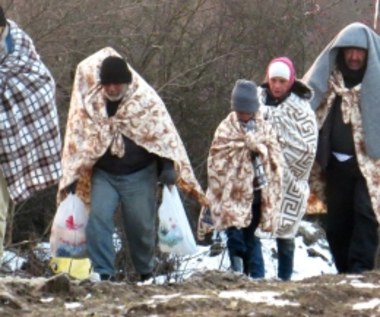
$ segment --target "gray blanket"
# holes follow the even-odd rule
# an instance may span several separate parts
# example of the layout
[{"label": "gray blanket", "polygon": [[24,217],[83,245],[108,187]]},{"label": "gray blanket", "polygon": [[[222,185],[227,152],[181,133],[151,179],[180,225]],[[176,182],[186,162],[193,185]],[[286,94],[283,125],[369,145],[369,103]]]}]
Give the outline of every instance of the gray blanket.
[{"label": "gray blanket", "polygon": [[331,73],[335,68],[336,56],[340,47],[358,47],[368,49],[367,68],[363,78],[361,90],[361,109],[365,139],[366,152],[372,158],[376,159],[380,158],[380,123],[379,125],[380,116],[380,37],[366,25],[357,22],[349,25],[339,32],[337,36],[330,42],[320,54],[303,78],[306,83],[312,87],[314,91],[314,97],[311,101],[311,107],[315,110],[319,107],[323,99],[328,88],[328,80]]}]

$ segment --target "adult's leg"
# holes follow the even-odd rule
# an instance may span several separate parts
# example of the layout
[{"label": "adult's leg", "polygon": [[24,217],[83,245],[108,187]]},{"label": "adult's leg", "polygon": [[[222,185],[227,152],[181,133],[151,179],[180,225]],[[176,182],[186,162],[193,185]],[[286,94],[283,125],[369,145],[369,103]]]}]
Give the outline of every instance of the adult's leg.
[{"label": "adult's leg", "polygon": [[88,253],[92,263],[95,272],[112,276],[115,274],[114,269],[115,253],[113,241],[114,225],[113,217],[119,201],[119,197],[115,189],[112,184],[112,178],[113,176],[101,170],[94,170],[92,178],[91,199],[91,203],[88,223],[86,229],[86,234]]},{"label": "adult's leg", "polygon": [[152,273],[154,266],[154,256],[156,237],[156,226],[157,214],[156,201],[157,175],[156,164],[153,164],[144,169],[125,176],[119,176],[117,188],[121,197],[123,222],[126,234],[132,261],[136,270],[142,276],[146,276]]},{"label": "adult's leg", "polygon": [[354,203],[354,224],[350,247],[349,258],[349,272],[354,273],[363,273],[361,272],[374,269],[375,264],[375,260],[378,244],[378,224],[370,199],[365,179],[363,177],[359,177],[355,188]]},{"label": "adult's leg", "polygon": [[276,240],[278,255],[278,277],[282,280],[286,281],[291,279],[291,276],[293,272],[294,257],[294,253],[295,245],[294,239],[285,239],[277,238]]},{"label": "adult's leg", "polygon": [[339,273],[348,273],[348,257],[350,246],[351,237],[353,230],[354,215],[353,214],[353,201],[355,180],[352,176],[352,162],[338,162],[335,158],[331,158],[330,163],[326,171],[326,190],[327,206],[326,229],[327,238],[335,263],[337,269]]},{"label": "adult's leg", "polygon": [[8,208],[11,202],[10,197],[5,179],[3,174],[1,170],[0,173],[0,266],[2,262],[3,251],[3,247],[6,229],[6,221],[8,212]]}]

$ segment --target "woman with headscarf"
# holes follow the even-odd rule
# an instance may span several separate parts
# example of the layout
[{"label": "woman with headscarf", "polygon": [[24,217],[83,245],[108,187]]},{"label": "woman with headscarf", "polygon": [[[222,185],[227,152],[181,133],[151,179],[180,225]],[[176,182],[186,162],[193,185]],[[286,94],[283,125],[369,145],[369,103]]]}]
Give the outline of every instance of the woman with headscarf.
[{"label": "woman with headscarf", "polygon": [[313,92],[307,85],[296,79],[295,68],[292,61],[286,57],[278,57],[269,62],[266,74],[266,81],[258,91],[258,95],[264,115],[274,128],[277,135],[283,157],[283,170],[282,197],[278,228],[274,235],[277,244],[278,254],[278,277],[282,280],[289,280],[292,274],[295,244],[294,239],[301,220],[305,213],[309,194],[308,180],[316,152],[317,142],[317,127],[314,113],[311,109],[309,102]]}]

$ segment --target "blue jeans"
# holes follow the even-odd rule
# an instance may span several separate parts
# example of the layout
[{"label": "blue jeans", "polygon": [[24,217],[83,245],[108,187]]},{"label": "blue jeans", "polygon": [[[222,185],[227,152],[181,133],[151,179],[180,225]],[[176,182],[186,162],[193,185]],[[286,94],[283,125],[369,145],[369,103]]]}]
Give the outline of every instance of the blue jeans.
[{"label": "blue jeans", "polygon": [[294,254],[295,244],[294,239],[285,239],[277,238],[276,240],[278,255],[278,270],[277,274],[279,279],[286,281],[291,279],[291,277],[293,270],[294,258]]},{"label": "blue jeans", "polygon": [[235,227],[231,227],[226,230],[227,238],[227,246],[231,263],[231,267],[234,271],[238,271],[241,269],[236,264],[236,257],[242,258],[243,264],[243,272],[247,275],[253,278],[263,278],[265,274],[264,262],[261,247],[261,242],[259,238],[255,237],[254,233],[260,221],[260,204],[252,204],[252,220],[249,226],[245,228],[238,229]]},{"label": "blue jeans", "polygon": [[156,233],[155,229],[156,219],[156,191],[157,173],[156,164],[153,164],[148,167],[131,174],[125,175],[114,175],[106,172],[100,169],[95,169],[92,177],[91,204],[88,224],[86,230],[88,253],[93,265],[94,271],[101,274],[114,275],[115,271],[114,265],[115,257],[115,251],[113,242],[114,226],[113,216],[120,202],[121,204],[122,218],[122,222],[126,235],[132,261],[137,272],[141,274],[147,274],[152,272],[154,264],[154,256]]},{"label": "blue jeans", "polygon": [[[238,229],[235,227],[231,227],[226,230],[226,233],[228,238],[227,243],[227,247],[229,252],[229,256],[231,264],[231,269],[238,272],[241,271],[253,278],[263,278],[265,274],[263,257],[261,247],[261,242],[259,238],[255,237],[248,242],[244,240],[243,229]],[[244,267],[240,267],[239,263],[236,258],[241,258],[243,266]]]}]

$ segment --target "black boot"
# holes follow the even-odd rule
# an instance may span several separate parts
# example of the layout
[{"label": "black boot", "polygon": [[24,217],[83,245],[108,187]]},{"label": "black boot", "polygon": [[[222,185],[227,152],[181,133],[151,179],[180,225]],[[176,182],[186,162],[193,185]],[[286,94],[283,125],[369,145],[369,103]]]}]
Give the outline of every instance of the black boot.
[{"label": "black boot", "polygon": [[140,282],[143,282],[148,280],[152,278],[153,276],[153,274],[151,273],[147,273],[145,274],[141,274],[140,277]]}]

